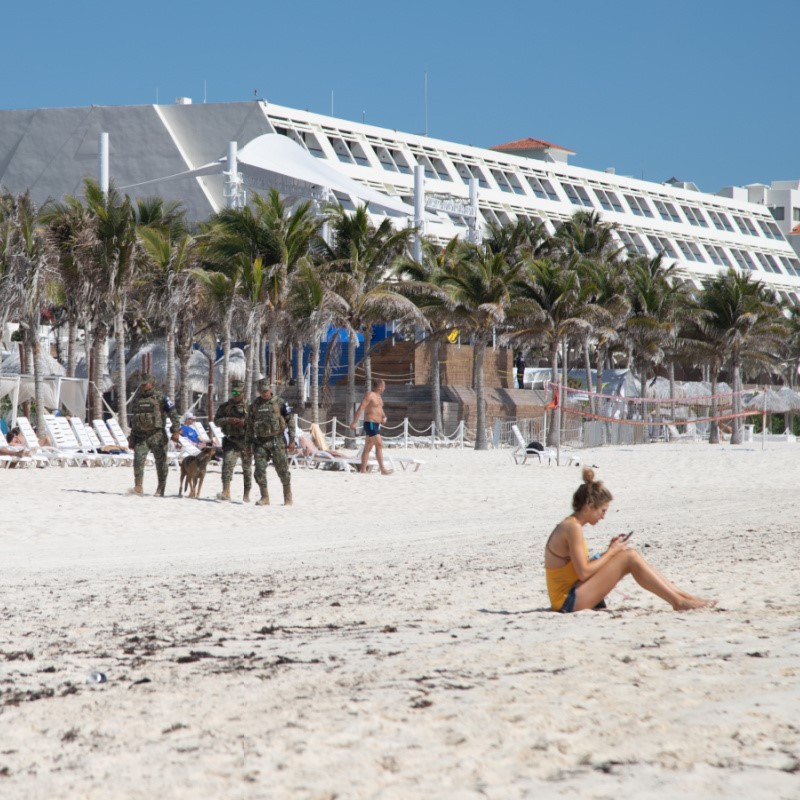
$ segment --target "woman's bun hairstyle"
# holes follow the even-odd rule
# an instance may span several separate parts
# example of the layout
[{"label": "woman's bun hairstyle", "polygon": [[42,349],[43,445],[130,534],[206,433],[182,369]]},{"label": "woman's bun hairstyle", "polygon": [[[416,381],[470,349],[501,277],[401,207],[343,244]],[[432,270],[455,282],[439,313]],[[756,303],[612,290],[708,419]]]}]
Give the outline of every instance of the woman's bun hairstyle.
[{"label": "woman's bun hairstyle", "polygon": [[611,502],[613,498],[610,492],[601,481],[596,481],[594,470],[589,467],[584,467],[582,472],[583,482],[573,496],[572,503],[573,511],[577,513],[588,504],[598,507],[603,504]]}]

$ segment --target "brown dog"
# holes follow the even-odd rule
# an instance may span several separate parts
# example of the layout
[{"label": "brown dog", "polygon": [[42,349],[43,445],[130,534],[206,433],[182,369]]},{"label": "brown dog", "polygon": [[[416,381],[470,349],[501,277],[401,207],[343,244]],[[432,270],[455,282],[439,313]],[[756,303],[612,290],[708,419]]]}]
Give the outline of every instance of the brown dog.
[{"label": "brown dog", "polygon": [[199,498],[208,463],[215,456],[215,447],[209,446],[203,449],[198,455],[185,457],[181,462],[181,471],[179,491],[179,497],[182,497],[184,489],[189,489],[189,498]]}]

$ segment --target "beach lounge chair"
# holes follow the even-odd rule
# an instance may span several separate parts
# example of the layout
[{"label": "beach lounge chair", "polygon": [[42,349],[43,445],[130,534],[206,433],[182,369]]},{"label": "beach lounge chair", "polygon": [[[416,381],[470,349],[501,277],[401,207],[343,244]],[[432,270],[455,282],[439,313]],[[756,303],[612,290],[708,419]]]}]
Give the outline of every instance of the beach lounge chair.
[{"label": "beach lounge chair", "polygon": [[116,442],[120,447],[127,450],[131,450],[128,440],[117,419],[112,417],[105,421],[109,431]]},{"label": "beach lounge chair", "polygon": [[102,466],[115,466],[119,464],[112,454],[103,453],[99,450],[101,446],[96,436],[92,439],[90,433],[90,429],[86,427],[82,420],[76,417],[69,417],[69,424],[80,447],[83,452],[97,455]]},{"label": "beach lounge chair", "polygon": [[63,463],[58,456],[53,448],[44,448],[39,445],[39,441],[37,436],[27,417],[17,417],[16,424],[19,429],[25,443],[25,447],[30,453],[30,457],[33,461],[35,465],[41,467],[50,465],[52,463]]},{"label": "beach lounge chair", "polygon": [[48,434],[56,449],[61,456],[66,459],[67,464],[94,466],[102,465],[102,460],[96,453],[83,452],[80,445],[73,432],[67,419],[63,417],[56,417],[52,415],[43,415]]},{"label": "beach lounge chair", "polygon": [[550,461],[551,457],[550,453],[545,454],[546,448],[538,449],[533,447],[529,447],[517,425],[512,425],[511,429],[514,435],[516,445],[511,454],[515,464],[525,464],[529,458],[536,458],[541,464],[543,455]]}]

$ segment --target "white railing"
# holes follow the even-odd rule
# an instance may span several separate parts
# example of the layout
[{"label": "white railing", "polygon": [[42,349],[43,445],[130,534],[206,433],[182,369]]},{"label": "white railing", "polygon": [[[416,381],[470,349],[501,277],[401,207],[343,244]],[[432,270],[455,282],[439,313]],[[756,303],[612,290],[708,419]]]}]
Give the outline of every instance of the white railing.
[{"label": "white railing", "polygon": [[[393,426],[381,425],[381,434],[384,445],[391,447],[403,447],[407,449],[414,447],[464,447],[465,439],[465,428],[463,420],[459,422],[454,432],[448,435],[437,431],[434,421],[424,429],[419,429],[410,424],[408,418],[404,418],[402,423]],[[333,449],[343,445],[346,439],[355,440],[360,446],[364,439],[363,433],[352,432],[347,424],[335,417],[317,423]],[[298,426],[307,431],[313,421],[297,416]]]}]

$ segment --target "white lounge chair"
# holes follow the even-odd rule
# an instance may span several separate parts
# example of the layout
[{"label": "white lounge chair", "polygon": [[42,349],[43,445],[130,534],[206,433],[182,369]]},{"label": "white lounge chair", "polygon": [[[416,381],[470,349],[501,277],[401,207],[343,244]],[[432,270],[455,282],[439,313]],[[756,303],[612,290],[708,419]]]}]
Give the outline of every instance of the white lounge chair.
[{"label": "white lounge chair", "polygon": [[115,466],[119,463],[112,454],[102,453],[99,449],[101,446],[96,436],[92,439],[91,433],[90,429],[86,427],[82,420],[74,416],[69,418],[69,423],[82,452],[91,453],[97,455],[100,461],[103,466]]},{"label": "white lounge chair", "polygon": [[67,464],[94,466],[102,465],[103,461],[97,454],[83,451],[67,419],[63,417],[56,417],[52,415],[43,415],[48,434],[60,454],[67,459]]},{"label": "white lounge chair", "polygon": [[[544,447],[540,450],[536,448],[528,446],[517,425],[512,425],[511,428],[515,438],[516,446],[511,454],[516,464],[525,464],[529,458],[536,457],[541,464],[547,458],[548,465],[559,462],[558,453],[556,449],[552,447]],[[578,463],[578,459],[568,451],[562,450],[561,455],[561,460],[567,464]]]},{"label": "white lounge chair", "polygon": [[39,445],[38,438],[29,421],[26,417],[17,417],[16,423],[25,444],[25,449],[29,451],[30,457],[36,466],[42,467],[47,466],[54,462],[61,463],[53,448],[44,448]]}]

